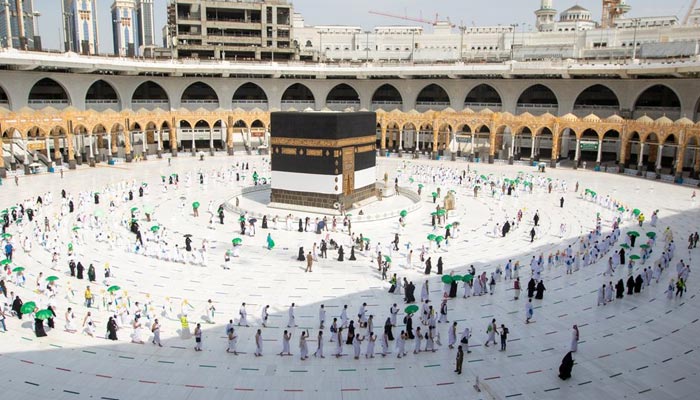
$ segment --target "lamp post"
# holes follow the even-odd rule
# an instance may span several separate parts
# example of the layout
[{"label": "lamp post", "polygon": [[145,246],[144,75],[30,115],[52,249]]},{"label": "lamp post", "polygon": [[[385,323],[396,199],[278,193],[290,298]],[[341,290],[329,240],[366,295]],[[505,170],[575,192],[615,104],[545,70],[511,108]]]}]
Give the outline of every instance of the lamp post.
[{"label": "lamp post", "polygon": [[633,44],[632,42],[633,47],[632,62],[633,60],[633,63],[636,58],[637,50],[637,30],[639,26],[640,20],[640,18],[634,18],[633,21],[635,25],[633,36]]},{"label": "lamp post", "polygon": [[366,53],[366,62],[369,62],[369,37],[370,31],[365,31],[366,39],[366,45],[365,49]]},{"label": "lamp post", "polygon": [[516,28],[520,25],[518,24],[512,24],[510,25],[512,28],[512,34],[511,51],[510,58],[512,62],[514,59],[514,48],[515,40]]}]

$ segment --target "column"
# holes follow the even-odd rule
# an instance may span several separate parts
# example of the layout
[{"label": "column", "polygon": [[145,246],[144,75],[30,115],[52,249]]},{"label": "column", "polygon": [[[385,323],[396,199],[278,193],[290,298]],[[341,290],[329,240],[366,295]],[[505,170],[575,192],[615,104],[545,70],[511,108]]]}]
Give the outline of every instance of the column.
[{"label": "column", "polygon": [[602,158],[602,152],[603,142],[604,141],[600,140],[598,142],[598,148],[596,162],[596,166],[600,166]]},{"label": "column", "polygon": [[45,138],[45,146],[46,156],[49,161],[51,160],[50,151],[50,143],[49,138],[47,135]]},{"label": "column", "polygon": [[127,131],[122,133],[124,137],[124,141],[125,159],[126,162],[131,162],[133,158],[133,149],[131,144],[132,142],[132,135],[133,133],[127,130]]},{"label": "column", "polygon": [[60,145],[60,141],[58,136],[54,136],[54,153],[53,158],[57,165],[60,165],[62,160],[61,161]]},{"label": "column", "polygon": [[381,131],[380,148],[382,151],[386,149],[386,127],[383,123],[380,128]]},{"label": "column", "polygon": [[700,149],[696,149],[694,152],[694,169],[693,167],[694,173],[694,179],[697,179],[699,174],[700,174]]},{"label": "column", "polygon": [[177,157],[178,153],[177,137],[179,133],[180,127],[180,122],[173,119],[169,129],[170,144],[171,150],[170,148],[172,157]]},{"label": "column", "polygon": [[93,145],[93,141],[95,142],[94,149],[94,162],[99,162],[99,140],[100,136],[95,137],[94,135],[92,136],[91,137],[91,149]]},{"label": "column", "polygon": [[676,156],[675,175],[675,179],[678,181],[682,176],[684,161],[685,150],[686,150],[685,146],[677,147]]},{"label": "column", "polygon": [[228,124],[226,128],[226,140],[228,155],[233,155],[234,153],[233,138],[234,137],[233,128],[231,124]]},{"label": "column", "polygon": [[535,136],[531,136],[531,149],[530,160],[533,161],[534,161],[535,157],[535,150],[537,138]]},{"label": "column", "polygon": [[115,139],[115,143],[112,142],[112,134],[110,133],[106,133],[107,141],[107,155],[108,161],[117,153],[116,142],[116,137]]},{"label": "column", "polygon": [[90,166],[94,166],[94,162],[93,143],[93,137],[94,136],[90,135],[88,140],[89,148],[89,155],[88,162]]},{"label": "column", "polygon": [[639,151],[638,158],[637,171],[638,169],[637,175],[642,175],[644,150],[644,143],[640,141],[639,146]]},{"label": "column", "polygon": [[403,134],[403,130],[399,128],[398,133],[399,151],[402,151],[403,149],[403,139],[404,135]]},{"label": "column", "polygon": [[512,165],[513,163],[514,154],[515,144],[515,136],[512,131],[510,134],[511,136],[511,145],[509,151],[509,164]]},{"label": "column", "polygon": [[67,134],[65,139],[67,143],[68,160],[69,168],[70,169],[76,169],[75,153],[74,148],[74,139],[73,135]]},{"label": "column", "polygon": [[147,143],[147,132],[148,131],[144,130],[142,132],[142,157],[144,160],[147,159],[148,152]]},{"label": "column", "polygon": [[436,122],[434,122],[433,125],[433,142],[432,140],[433,146],[433,151],[432,149],[433,155],[433,159],[435,159],[439,153],[438,152],[438,143],[439,127],[438,127]]},{"label": "column", "polygon": [[194,127],[191,127],[192,139],[191,137],[192,147],[192,155],[195,155],[196,153],[195,135],[195,131]]},{"label": "column", "polygon": [[213,138],[214,132],[214,128],[213,125],[210,129],[210,138],[209,143],[210,155],[213,156],[214,154],[214,149]]},{"label": "column", "polygon": [[155,130],[154,133],[156,135],[157,139],[157,158],[162,158],[162,135],[163,131],[161,130]]},{"label": "column", "polygon": [[0,178],[6,178],[6,168],[4,160],[4,150],[3,146],[4,142],[0,141]]},{"label": "column", "polygon": [[496,133],[494,129],[493,123],[492,121],[489,125],[489,159],[488,161],[491,165],[494,161],[496,149]]},{"label": "column", "polygon": [[658,146],[656,162],[655,167],[657,175],[659,175],[661,167],[661,163],[663,151],[663,147],[665,147],[661,144],[658,145]]},{"label": "column", "polygon": [[574,161],[574,169],[577,169],[579,165],[580,161],[580,138],[577,137],[576,142],[575,154]]}]

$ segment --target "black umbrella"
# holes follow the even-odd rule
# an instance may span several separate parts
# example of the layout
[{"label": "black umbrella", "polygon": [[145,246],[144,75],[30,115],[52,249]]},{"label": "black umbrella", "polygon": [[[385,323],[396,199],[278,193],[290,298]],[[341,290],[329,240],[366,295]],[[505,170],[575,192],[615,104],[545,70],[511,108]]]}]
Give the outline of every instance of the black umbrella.
[{"label": "black umbrella", "polygon": [[184,237],[188,238],[193,236],[190,234],[186,234],[185,233]]},{"label": "black umbrella", "polygon": [[253,224],[257,222],[257,219],[253,218],[251,218],[250,220],[249,218],[249,223]]}]

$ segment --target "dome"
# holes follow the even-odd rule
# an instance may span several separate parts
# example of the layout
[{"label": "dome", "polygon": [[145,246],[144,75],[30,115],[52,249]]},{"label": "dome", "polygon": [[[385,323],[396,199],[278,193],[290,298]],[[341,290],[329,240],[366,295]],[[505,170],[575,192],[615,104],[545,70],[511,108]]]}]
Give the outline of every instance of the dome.
[{"label": "dome", "polygon": [[471,114],[476,113],[471,108],[467,107],[466,107],[460,112],[465,113],[467,113]]},{"label": "dome", "polygon": [[578,120],[578,117],[571,113],[568,113],[566,114],[560,118],[563,121],[570,122],[574,122]]},{"label": "dome", "polygon": [[479,113],[479,114],[488,115],[495,113],[490,109],[488,108],[483,108]]},{"label": "dome", "polygon": [[602,120],[596,115],[591,113],[591,114],[588,115],[582,118],[583,121],[588,122],[599,122]]},{"label": "dome", "polygon": [[694,125],[693,121],[687,118],[688,117],[684,117],[674,122],[677,124],[680,125]]},{"label": "dome", "polygon": [[650,124],[654,122],[651,118],[646,115],[644,115],[636,120],[636,122],[643,123],[645,123]]},{"label": "dome", "polygon": [[667,117],[665,116],[661,116],[663,117],[658,118],[655,122],[660,125],[669,125],[673,124],[673,121]]},{"label": "dome", "polygon": [[444,109],[443,108],[442,112],[453,113],[456,111],[450,107],[448,107]]},{"label": "dome", "polygon": [[606,121],[611,122],[621,123],[625,121],[623,118],[616,114],[615,114],[611,116],[607,118],[606,117]]},{"label": "dome", "polygon": [[557,118],[554,115],[548,112],[544,113],[545,114],[540,115],[540,118],[550,119],[551,118]]},{"label": "dome", "polygon": [[567,9],[560,14],[560,22],[588,21],[592,19],[591,12],[587,9],[579,5],[575,5]]},{"label": "dome", "polygon": [[525,112],[521,114],[520,113],[519,117],[524,118],[534,118],[534,117],[531,113],[527,112]]}]

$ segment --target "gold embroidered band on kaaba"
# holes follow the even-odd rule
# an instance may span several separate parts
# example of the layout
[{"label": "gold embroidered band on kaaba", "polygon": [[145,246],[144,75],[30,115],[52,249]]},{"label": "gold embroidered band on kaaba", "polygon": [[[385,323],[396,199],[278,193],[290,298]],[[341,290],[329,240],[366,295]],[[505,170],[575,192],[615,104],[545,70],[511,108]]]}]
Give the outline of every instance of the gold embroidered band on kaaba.
[{"label": "gold embroidered band on kaaba", "polygon": [[319,148],[340,148],[349,146],[369,144],[370,143],[374,143],[377,139],[376,135],[372,135],[370,136],[356,137],[341,139],[312,139],[298,138],[276,137],[271,137],[271,145],[284,146],[311,147]]}]

